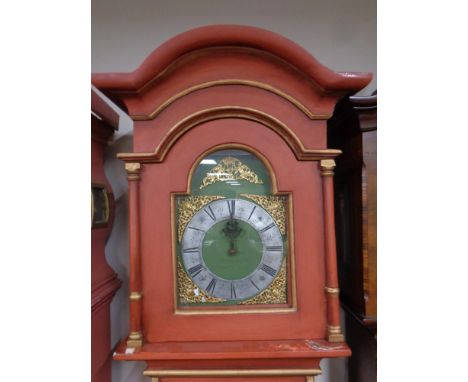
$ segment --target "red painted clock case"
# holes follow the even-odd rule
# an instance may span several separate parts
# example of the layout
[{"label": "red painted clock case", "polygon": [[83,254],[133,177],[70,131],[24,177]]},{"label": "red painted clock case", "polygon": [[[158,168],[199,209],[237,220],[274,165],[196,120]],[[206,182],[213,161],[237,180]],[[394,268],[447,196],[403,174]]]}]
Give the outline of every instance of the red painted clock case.
[{"label": "red painted clock case", "polygon": [[[133,73],[115,74],[93,74],[93,83],[126,110],[134,121],[134,152],[120,155],[126,164],[129,175],[130,241],[131,270],[130,277],[131,297],[130,340],[142,341],[144,347],[159,343],[177,341],[215,341],[329,339],[339,332],[339,309],[338,305],[333,210],[332,160],[340,151],[327,149],[326,124],[338,99],[367,85],[372,77],[368,74],[336,73],[321,65],[306,51],[294,43],[273,33],[256,28],[236,26],[211,26],[195,29],[175,37],[157,49]],[[225,145],[240,145],[264,158],[274,173],[278,192],[291,192],[292,198],[293,232],[297,305],[296,312],[232,314],[177,314],[174,302],[173,238],[171,224],[171,194],[187,192],[187,184],[191,170],[203,154]],[[334,356],[349,354],[340,350]],[[121,359],[139,359],[130,356]]]},{"label": "red painted clock case", "polygon": [[[256,122],[234,118],[227,118],[206,122],[191,129],[180,138],[168,154],[163,164],[146,165],[142,172],[140,182],[142,279],[144,294],[143,321],[145,325],[145,337],[148,342],[183,340],[189,341],[204,340],[254,340],[304,338],[323,338],[326,331],[326,309],[323,289],[325,282],[323,231],[320,172],[313,162],[298,161],[291,150],[274,131]],[[268,158],[277,180],[279,192],[292,192],[295,236],[303,239],[294,241],[298,301],[298,312],[212,315],[188,315],[174,314],[174,290],[171,224],[160,224],[171,221],[171,192],[186,192],[188,175],[198,156],[218,146],[233,143],[250,148]]]}]

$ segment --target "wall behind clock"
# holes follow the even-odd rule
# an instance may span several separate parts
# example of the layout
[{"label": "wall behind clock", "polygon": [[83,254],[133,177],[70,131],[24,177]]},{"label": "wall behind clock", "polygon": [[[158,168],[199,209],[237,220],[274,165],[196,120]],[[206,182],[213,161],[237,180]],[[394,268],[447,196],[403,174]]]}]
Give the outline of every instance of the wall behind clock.
[{"label": "wall behind clock", "polygon": [[[256,26],[276,32],[298,43],[310,52],[323,64],[336,71],[365,71],[374,73],[374,79],[360,94],[369,95],[377,88],[376,67],[376,0],[234,0],[92,0],[92,72],[131,72],[159,45],[175,35],[195,27],[212,24],[238,24]],[[116,153],[132,151],[132,121],[120,111],[122,115],[118,132],[109,146],[106,155],[106,172],[113,189],[116,200],[116,213],[113,230],[106,247],[106,255],[109,263],[119,275],[124,284],[112,302],[111,313],[112,346],[127,333],[128,259],[127,213],[127,182],[122,163],[114,158]],[[129,362],[113,362],[113,382],[143,382],[142,372],[144,364]],[[322,361],[323,374],[316,382],[347,382],[346,360]]]}]

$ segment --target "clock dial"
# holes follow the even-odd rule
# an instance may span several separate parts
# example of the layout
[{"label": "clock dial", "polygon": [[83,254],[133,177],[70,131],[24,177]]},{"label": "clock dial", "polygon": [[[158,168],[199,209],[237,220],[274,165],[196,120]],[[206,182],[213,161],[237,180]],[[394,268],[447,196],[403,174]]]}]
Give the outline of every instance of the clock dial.
[{"label": "clock dial", "polygon": [[272,171],[255,155],[247,151],[235,149],[223,149],[214,152],[201,159],[192,172],[187,193],[176,195],[174,208],[176,264],[176,296],[178,306],[287,304],[289,301],[288,250],[287,208],[289,195],[273,195]]},{"label": "clock dial", "polygon": [[283,240],[279,227],[269,213],[258,204],[243,199],[230,198],[212,201],[196,212],[188,223],[183,234],[181,244],[181,255],[184,267],[188,275],[197,286],[210,296],[232,301],[248,299],[260,293],[270,285],[279,272],[283,262],[284,253]]}]

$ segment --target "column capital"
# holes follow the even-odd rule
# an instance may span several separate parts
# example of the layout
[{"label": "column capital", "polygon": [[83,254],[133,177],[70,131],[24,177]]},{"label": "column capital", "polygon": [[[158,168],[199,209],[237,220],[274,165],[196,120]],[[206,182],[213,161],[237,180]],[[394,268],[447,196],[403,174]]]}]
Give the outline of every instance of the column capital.
[{"label": "column capital", "polygon": [[334,169],[336,165],[335,161],[332,159],[324,159],[320,161],[320,166],[321,176],[333,176],[334,174]]},{"label": "column capital", "polygon": [[129,180],[140,180],[141,164],[137,162],[128,162],[126,163],[125,164],[125,170],[127,171],[128,179]]}]

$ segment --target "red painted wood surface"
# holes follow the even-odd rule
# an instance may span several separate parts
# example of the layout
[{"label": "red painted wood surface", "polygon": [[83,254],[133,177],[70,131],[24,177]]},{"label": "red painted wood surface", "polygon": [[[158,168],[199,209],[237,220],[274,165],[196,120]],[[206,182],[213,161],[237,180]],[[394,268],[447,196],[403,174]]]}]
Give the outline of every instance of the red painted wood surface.
[{"label": "red painted wood surface", "polygon": [[[322,183],[324,217],[325,235],[326,277],[326,286],[330,288],[339,288],[337,269],[336,248],[335,229],[334,219],[333,180],[331,176],[324,176]],[[327,297],[328,307],[327,315],[328,319],[328,325],[336,327],[340,325],[340,315],[339,296],[336,294]]]},{"label": "red painted wood surface", "polygon": [[[92,115],[91,120],[91,183],[106,187],[109,197],[110,216],[107,225],[91,228],[91,352],[92,356],[91,371],[93,382],[111,382],[111,368],[110,317],[109,306],[114,295],[120,286],[121,282],[106,260],[104,251],[106,242],[111,230],[114,211],[114,203],[112,191],[104,172],[104,150],[110,137],[114,132],[114,127]],[[115,122],[118,118],[99,102],[95,102],[97,95],[94,92],[92,106],[94,112],[100,115],[105,114]]]},{"label": "red painted wood surface", "polygon": [[[226,340],[253,339],[258,340],[296,338],[322,338],[326,330],[326,316],[319,313],[325,311],[325,297],[323,291],[325,284],[323,225],[321,195],[321,177],[316,163],[296,160],[294,154],[276,133],[260,124],[250,121],[235,119],[221,119],[208,122],[191,129],[179,139],[162,164],[144,165],[141,177],[141,228],[142,272],[144,296],[144,307],[145,337],[149,342],[183,340],[191,341],[198,340],[208,341],[222,338]],[[278,180],[278,191],[293,193],[293,207],[295,234],[296,282],[298,286],[298,312],[278,314],[240,314],[220,316],[206,315],[183,316],[174,314],[173,266],[171,225],[160,222],[171,222],[171,206],[169,202],[172,192],[186,192],[188,175],[198,154],[209,150],[218,145],[230,143],[242,144],[253,149],[269,159]]]},{"label": "red painted wood surface", "polygon": [[[146,344],[144,349],[136,350],[134,354],[122,355],[124,348],[121,344],[116,350],[116,354],[115,358],[119,360],[123,359],[134,360],[142,359],[147,361],[154,360],[163,360],[178,361],[182,360],[249,359],[262,359],[266,360],[277,359],[294,359],[299,358],[304,359],[317,358],[317,356],[325,356],[328,352],[333,351],[342,356],[350,355],[349,348],[343,343],[331,344],[322,340],[277,340],[255,341],[245,340],[243,341],[231,341],[227,342],[217,341],[212,341],[162,342]],[[157,357],[152,355],[157,353]]]},{"label": "red painted wood surface", "polygon": [[[321,358],[349,356],[350,352],[345,343],[335,344],[326,342],[327,325],[339,325],[339,311],[327,315],[327,297],[324,290],[325,286],[337,286],[336,265],[330,257],[334,256],[333,200],[331,179],[322,181],[318,160],[336,156],[340,151],[327,151],[326,124],[338,99],[365,86],[372,79],[369,74],[335,73],[321,65],[308,53],[294,43],[273,33],[256,28],[235,26],[213,26],[196,29],[175,37],[154,51],[133,74],[93,74],[93,83],[124,107],[134,120],[134,153],[120,155],[125,162],[142,164],[138,190],[132,189],[139,198],[139,226],[130,227],[130,235],[140,242],[139,250],[132,248],[130,254],[135,292],[141,281],[143,346],[126,355],[126,344],[122,343],[114,358],[122,360],[145,360],[150,368],[231,368],[262,367],[279,368],[318,367]],[[296,267],[297,311],[284,313],[207,314],[181,315],[175,312],[172,226],[171,221],[171,195],[186,191],[190,172],[202,154],[221,145],[240,145],[265,158],[275,174],[278,192],[290,192],[293,200],[294,252]],[[311,339],[322,346],[299,349]],[[213,344],[211,351],[203,351],[206,342]],[[133,269],[141,257],[141,269]],[[249,348],[256,346],[255,354],[249,353]],[[290,346],[289,351],[281,350],[284,345]]]},{"label": "red painted wood surface", "polygon": [[[130,278],[129,282],[130,286],[130,293],[137,293],[141,292],[141,243],[140,226],[140,212],[139,189],[139,179],[129,179],[129,213],[130,245],[130,251],[134,254],[130,259],[130,267],[135,271],[130,273]],[[131,333],[141,333],[141,300],[130,300],[130,307],[129,324]]]}]

